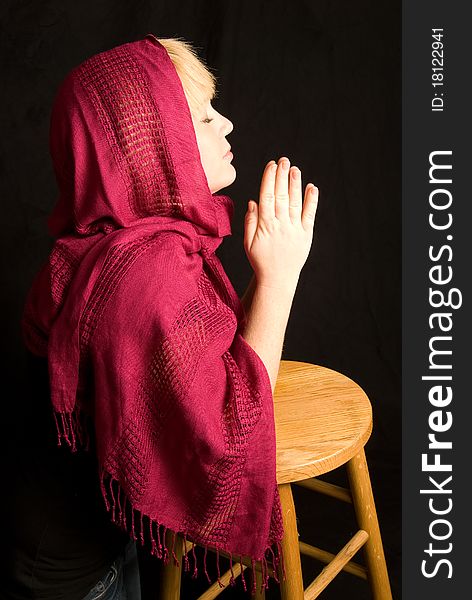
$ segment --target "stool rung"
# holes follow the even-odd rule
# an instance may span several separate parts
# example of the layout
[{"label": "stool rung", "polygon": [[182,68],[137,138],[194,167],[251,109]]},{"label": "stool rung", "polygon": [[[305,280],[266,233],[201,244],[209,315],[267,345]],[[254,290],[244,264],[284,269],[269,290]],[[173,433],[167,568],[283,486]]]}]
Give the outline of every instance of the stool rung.
[{"label": "stool rung", "polygon": [[321,572],[312,583],[308,586],[304,592],[304,600],[315,600],[319,595],[350,560],[355,553],[359,550],[369,537],[369,534],[363,530],[359,530],[348,542],[333,559]]},{"label": "stool rung", "polygon": [[294,482],[295,484],[306,488],[335,498],[348,503],[352,503],[352,499],[350,491],[343,487],[333,484],[314,478],[310,478],[310,479]]},{"label": "stool rung", "polygon": [[[301,541],[299,541],[300,551],[303,554],[327,564],[329,564],[334,559],[336,555]],[[361,565],[353,561],[349,561],[343,566],[343,570],[362,579],[367,579],[367,570]]]}]

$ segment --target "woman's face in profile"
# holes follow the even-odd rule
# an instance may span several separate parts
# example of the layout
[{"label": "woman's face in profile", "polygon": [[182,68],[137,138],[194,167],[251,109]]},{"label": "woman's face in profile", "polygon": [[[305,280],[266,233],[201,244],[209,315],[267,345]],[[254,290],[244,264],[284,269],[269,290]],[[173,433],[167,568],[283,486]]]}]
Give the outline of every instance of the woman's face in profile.
[{"label": "woman's face in profile", "polygon": [[205,105],[202,106],[198,114],[192,117],[202,164],[208,183],[211,192],[214,193],[230,185],[236,179],[236,172],[231,162],[233,155],[229,153],[230,145],[226,137],[233,129],[233,123],[214,109],[209,100]]}]

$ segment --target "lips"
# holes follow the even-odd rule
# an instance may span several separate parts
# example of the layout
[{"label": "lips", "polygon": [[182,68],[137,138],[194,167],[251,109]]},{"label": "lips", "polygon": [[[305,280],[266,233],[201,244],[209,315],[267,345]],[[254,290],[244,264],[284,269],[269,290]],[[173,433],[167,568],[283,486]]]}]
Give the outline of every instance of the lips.
[{"label": "lips", "polygon": [[223,156],[224,158],[229,156],[231,153],[231,146],[230,146],[227,151],[225,155]]}]

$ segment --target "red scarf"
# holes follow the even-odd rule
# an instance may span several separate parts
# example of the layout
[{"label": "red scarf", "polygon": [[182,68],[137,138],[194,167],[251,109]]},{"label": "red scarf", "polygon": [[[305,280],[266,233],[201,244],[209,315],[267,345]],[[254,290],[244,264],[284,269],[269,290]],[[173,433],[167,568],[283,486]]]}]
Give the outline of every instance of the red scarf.
[{"label": "red scarf", "polygon": [[[144,38],[92,56],[70,72],[59,88],[51,113],[50,150],[59,190],[59,199],[47,223],[55,242],[47,262],[36,276],[27,298],[22,324],[27,349],[48,359],[52,406],[57,424],[58,444],[67,443],[72,449],[87,448],[91,431],[100,467],[102,494],[112,519],[166,563],[175,553],[176,532],[193,543],[194,578],[198,573],[194,543],[215,549],[220,587],[219,549],[234,555],[261,562],[264,588],[268,589],[268,565],[277,567],[281,558],[282,518],[276,479],[274,411],[270,380],[263,362],[241,334],[246,321],[244,309],[215,252],[225,235],[230,235],[234,204],[228,196],[211,194],[202,165],[189,109],[179,77],[166,50],[151,33]],[[165,548],[165,529],[172,531],[172,548]],[[185,571],[189,570],[189,558],[185,555]],[[257,589],[253,569],[252,590]]]}]

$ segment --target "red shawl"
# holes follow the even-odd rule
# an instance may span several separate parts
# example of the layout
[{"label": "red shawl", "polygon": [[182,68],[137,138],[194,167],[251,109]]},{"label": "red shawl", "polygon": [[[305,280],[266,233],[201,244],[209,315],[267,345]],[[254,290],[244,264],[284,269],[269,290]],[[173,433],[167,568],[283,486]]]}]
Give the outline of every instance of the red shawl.
[{"label": "red shawl", "polygon": [[[245,323],[244,309],[215,252],[225,235],[230,235],[234,204],[228,196],[211,194],[202,166],[189,109],[179,77],[166,50],[151,33],[144,38],[92,56],[71,71],[58,89],[51,115],[50,150],[59,190],[57,203],[47,222],[55,242],[48,259],[36,277],[27,298],[22,323],[24,339],[29,351],[48,358],[52,408],[57,424],[58,444],[66,443],[73,449],[88,448],[88,436],[93,432],[104,501],[113,520],[167,563],[170,551],[176,562],[174,546],[177,532],[193,543],[194,577],[198,574],[194,544],[215,549],[220,587],[219,550],[241,557],[261,562],[264,588],[268,589],[268,565],[277,567],[281,558],[282,516],[276,481],[275,434],[272,390],[265,365],[241,334]],[[165,547],[165,529],[173,533],[172,549]],[[257,589],[253,569],[252,590]],[[191,568],[185,555],[185,571]]]}]

